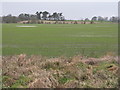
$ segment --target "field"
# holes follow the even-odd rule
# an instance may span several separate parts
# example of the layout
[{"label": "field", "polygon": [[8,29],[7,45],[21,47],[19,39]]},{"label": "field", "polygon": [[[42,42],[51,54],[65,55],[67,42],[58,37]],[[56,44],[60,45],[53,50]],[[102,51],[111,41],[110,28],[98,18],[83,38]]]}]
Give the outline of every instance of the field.
[{"label": "field", "polygon": [[3,51],[3,55],[15,55],[23,53],[30,55],[39,55],[52,57],[63,56],[72,56],[81,54],[86,56],[97,57],[105,54],[109,52],[113,52],[113,53],[117,54],[117,48],[118,38],[117,40],[118,29],[117,24],[101,23],[101,24],[57,24],[25,24],[23,25],[30,26],[37,26],[35,27],[15,27],[17,26],[21,26],[24,24],[3,24],[3,29],[2,33],[3,35],[2,39]]},{"label": "field", "polygon": [[86,25],[80,24],[3,24],[2,39],[3,50],[2,65],[2,84],[3,88],[119,88],[120,84],[120,77],[118,77],[120,73],[117,54],[118,48],[118,29],[117,24],[102,23],[100,24],[84,24]]},{"label": "field", "polygon": [[24,53],[30,55],[35,54],[33,55],[37,55],[39,54],[45,56],[49,56],[53,57],[60,56],[72,56],[80,54],[88,56],[95,56],[95,57],[103,55],[106,53],[111,52],[113,52],[117,54],[117,48],[118,38],[117,40],[118,29],[117,24],[84,24],[86,25],[80,24],[36,24],[27,24],[30,26],[37,26],[35,27],[17,27],[15,26],[22,25],[24,24],[3,24],[3,55],[14,55]]}]

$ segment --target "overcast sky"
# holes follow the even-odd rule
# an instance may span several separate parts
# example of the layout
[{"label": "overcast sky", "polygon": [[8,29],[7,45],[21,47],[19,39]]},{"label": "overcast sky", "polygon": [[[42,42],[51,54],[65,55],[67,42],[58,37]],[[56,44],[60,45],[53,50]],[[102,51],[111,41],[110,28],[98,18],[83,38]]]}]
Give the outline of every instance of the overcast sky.
[{"label": "overcast sky", "polygon": [[[71,2],[52,2],[55,0],[51,0],[51,2],[47,2],[48,1],[46,0],[45,0],[46,2],[40,2],[40,0],[39,1],[38,3],[38,0],[31,0],[31,2],[20,2],[20,1],[24,1],[22,0],[16,0],[17,1],[19,2],[15,2],[14,2],[15,0],[10,0],[9,1],[8,3],[8,0],[4,0],[2,3],[2,15],[12,14],[13,15],[19,15],[20,13],[24,13],[35,14],[36,11],[45,11],[45,10],[51,13],[56,12],[62,12],[66,19],[80,19],[84,18],[83,19],[88,17],[89,18],[93,17],[94,16],[101,16],[106,17],[117,16],[118,14],[118,4],[117,0],[109,0],[108,3],[107,0],[104,0],[102,1],[104,2],[100,2],[101,1],[103,0],[99,0],[98,1],[96,0],[98,2],[94,2],[94,0],[85,0],[84,1],[83,3],[82,1],[84,0],[79,0],[80,2],[74,2],[73,1],[73,0],[69,0]],[[78,0],[74,0],[74,1],[75,1],[79,1]],[[105,3],[104,1],[105,1],[106,1]],[[89,1],[91,2],[88,2]]]},{"label": "overcast sky", "polygon": [[120,0],[1,0],[1,2],[118,2]]}]

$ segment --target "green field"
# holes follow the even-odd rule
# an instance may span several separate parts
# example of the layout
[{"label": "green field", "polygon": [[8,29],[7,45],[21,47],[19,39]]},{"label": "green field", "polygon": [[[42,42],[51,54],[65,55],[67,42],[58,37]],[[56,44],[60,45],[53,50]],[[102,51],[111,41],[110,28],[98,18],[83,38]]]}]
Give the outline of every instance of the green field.
[{"label": "green field", "polygon": [[[101,23],[103,24],[84,24],[86,25],[80,24],[3,24],[2,38],[3,50],[2,49],[3,55],[14,55],[24,53],[30,55],[35,54],[33,55],[37,55],[40,54],[40,55],[53,57],[60,56],[72,56],[80,54],[84,55],[97,57],[98,56],[104,55],[104,54],[109,52],[113,52],[117,54],[118,44],[118,29],[117,24],[105,24]],[[15,27],[19,25],[25,25],[38,26],[36,27]]]}]

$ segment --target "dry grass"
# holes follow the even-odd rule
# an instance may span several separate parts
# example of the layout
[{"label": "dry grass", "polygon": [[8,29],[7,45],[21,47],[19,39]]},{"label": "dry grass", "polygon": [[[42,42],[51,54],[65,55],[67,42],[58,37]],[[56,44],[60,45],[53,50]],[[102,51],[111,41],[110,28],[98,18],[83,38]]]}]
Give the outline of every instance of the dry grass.
[{"label": "dry grass", "polygon": [[118,74],[120,73],[118,69],[119,69],[118,64],[118,59],[116,56],[109,54],[105,56],[98,58],[89,58],[81,56],[80,55],[68,58],[67,57],[51,58],[50,59],[46,57],[38,56],[28,56],[24,54],[20,54],[22,55],[8,56],[4,56],[2,57],[3,69],[3,87],[21,88],[113,88],[118,87]]}]

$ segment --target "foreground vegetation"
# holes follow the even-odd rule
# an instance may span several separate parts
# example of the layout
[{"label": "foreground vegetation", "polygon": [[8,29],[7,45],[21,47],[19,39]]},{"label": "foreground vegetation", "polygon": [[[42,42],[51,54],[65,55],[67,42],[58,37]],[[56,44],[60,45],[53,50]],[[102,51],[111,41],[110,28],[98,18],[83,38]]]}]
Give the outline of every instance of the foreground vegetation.
[{"label": "foreground vegetation", "polygon": [[[120,72],[119,68],[117,55],[118,47],[118,31],[117,24],[108,23],[94,24],[3,24],[3,43],[2,41],[3,47],[3,55],[2,59],[3,67],[2,77],[3,81],[3,88],[117,88],[120,86],[119,83],[120,82],[119,77]],[[27,26],[25,27],[18,27],[20,26]],[[33,26],[35,27],[28,27]],[[27,54],[20,54],[25,53]]]},{"label": "foreground vegetation", "polygon": [[3,88],[118,88],[120,80],[118,80],[120,72],[118,64],[118,58],[111,53],[108,53],[108,54],[102,57],[98,58],[88,58],[84,56],[79,55],[72,57],[67,57],[49,58],[35,55],[29,56],[23,54],[11,56],[3,56],[3,73],[2,71],[3,77]]},{"label": "foreground vegetation", "polygon": [[[108,52],[113,52],[116,54],[117,54],[118,48],[117,49],[118,43],[118,29],[117,24],[103,23],[101,24],[3,24],[3,33],[2,31],[3,37],[3,43],[2,41],[3,49],[3,55],[17,55],[23,53],[30,55],[34,54],[35,55],[39,55],[52,57],[63,56],[73,56],[79,54],[81,54],[90,57],[98,57],[104,55]],[[37,26],[35,27],[18,27],[20,26]]]}]

